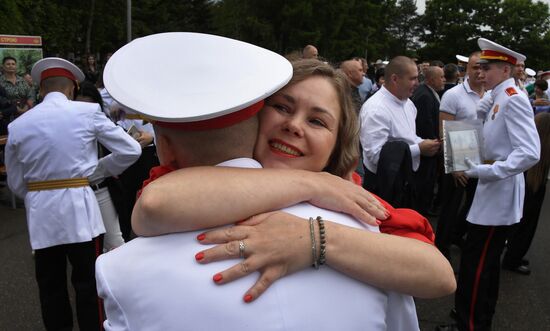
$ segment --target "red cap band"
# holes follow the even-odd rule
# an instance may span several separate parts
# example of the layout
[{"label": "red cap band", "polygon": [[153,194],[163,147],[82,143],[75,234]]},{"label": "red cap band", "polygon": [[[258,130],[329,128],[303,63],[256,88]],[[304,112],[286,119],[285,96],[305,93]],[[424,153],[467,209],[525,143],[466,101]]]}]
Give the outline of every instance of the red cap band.
[{"label": "red cap band", "polygon": [[171,122],[155,121],[154,123],[162,127],[183,130],[196,131],[220,129],[223,128],[228,127],[243,121],[255,115],[258,111],[262,109],[264,105],[264,100],[262,100],[250,106],[238,111],[220,117],[194,122]]},{"label": "red cap band", "polygon": [[62,68],[50,68],[43,71],[42,71],[40,79],[41,81],[47,78],[54,77],[65,77],[71,79],[72,81],[76,81],[76,79],[72,72],[66,69]]},{"label": "red cap band", "polygon": [[489,60],[505,61],[515,65],[517,63],[517,59],[514,57],[507,54],[492,50],[483,50],[480,59]]}]

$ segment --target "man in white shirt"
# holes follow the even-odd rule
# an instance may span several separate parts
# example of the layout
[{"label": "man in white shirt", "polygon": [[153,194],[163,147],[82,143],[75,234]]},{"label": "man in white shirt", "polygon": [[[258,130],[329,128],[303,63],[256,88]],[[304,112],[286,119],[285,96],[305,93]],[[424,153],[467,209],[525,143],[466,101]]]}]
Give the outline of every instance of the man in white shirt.
[{"label": "man in white shirt", "polygon": [[[32,74],[34,81],[40,82],[43,101],[10,124],[8,140],[5,151],[9,187],[16,194],[25,200],[26,214],[32,248],[35,252],[35,268],[44,323],[47,330],[71,330],[73,325],[72,312],[67,289],[67,276],[66,259],[72,264],[72,281],[76,294],[76,310],[80,330],[99,330],[103,310],[99,305],[96,291],[94,266],[97,255],[102,252],[101,236],[105,231],[98,204],[93,191],[98,189],[104,178],[119,174],[139,157],[141,150],[139,145],[120,128],[115,126],[105,115],[98,104],[72,101],[79,82],[84,80],[84,74],[73,64],[61,58],[45,58],[33,65]],[[97,142],[109,149],[112,153],[98,160]]]},{"label": "man in white shirt", "polygon": [[[438,139],[423,139],[417,136],[415,122],[417,111],[412,101],[409,99],[418,85],[418,71],[415,63],[409,57],[399,56],[391,60],[385,69],[385,82],[382,88],[364,103],[360,112],[361,129],[360,134],[360,139],[363,150],[363,161],[366,168],[365,179],[366,187],[377,190],[376,185],[370,186],[369,182],[376,181],[373,176],[377,174],[381,151],[388,142],[400,141],[406,143],[409,147],[413,172],[418,169],[420,161],[420,155],[433,156],[438,152],[441,144]],[[383,197],[390,203],[394,202],[391,198]]]},{"label": "man in white shirt", "polygon": [[[233,261],[221,261],[215,264],[201,265],[195,262],[194,253],[204,249],[196,240],[197,232],[136,239],[100,257],[97,262],[98,291],[105,303],[107,318],[104,324],[106,330],[276,330],[419,330],[412,300],[390,300],[393,295],[345,276],[330,268],[306,270],[287,276],[271,286],[269,290],[251,304],[247,304],[240,298],[255,280],[255,275],[251,274],[231,283],[217,286],[209,276],[232,265]],[[114,98],[125,105],[147,116],[156,118],[157,147],[161,164],[181,167],[207,165],[242,167],[261,167],[251,158],[257,132],[256,112],[261,108],[263,98],[270,95],[287,83],[292,73],[291,65],[283,58],[271,52],[243,42],[215,36],[187,33],[167,33],[137,39],[115,53],[105,69],[105,83]],[[159,52],[180,65],[169,74],[189,73],[189,68],[200,67],[220,74],[228,101],[215,98],[222,91],[212,90],[209,81],[196,82],[205,74],[200,70],[200,77],[182,76],[181,86],[193,87],[194,91],[177,98],[179,107],[163,107],[146,103],[148,95],[135,95],[135,87],[158,83],[130,76],[141,63],[158,58]],[[300,216],[315,215],[321,211],[308,204],[300,204],[286,210]],[[228,54],[223,63],[209,61],[203,54],[210,54],[215,50]],[[336,222],[358,226],[356,222],[343,215],[324,211]],[[249,74],[231,75],[233,68],[247,68]],[[146,78],[151,73],[140,71]],[[188,52],[189,47],[194,50],[193,55]]]}]

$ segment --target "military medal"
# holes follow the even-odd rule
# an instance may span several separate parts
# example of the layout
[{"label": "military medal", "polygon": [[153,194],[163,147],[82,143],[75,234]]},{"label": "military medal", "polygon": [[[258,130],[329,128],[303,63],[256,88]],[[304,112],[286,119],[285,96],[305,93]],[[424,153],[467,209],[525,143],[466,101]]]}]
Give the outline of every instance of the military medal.
[{"label": "military medal", "polygon": [[493,113],[491,119],[494,120],[495,118],[496,112],[497,114],[499,110],[499,106],[498,104],[496,105],[495,106],[493,110]]}]

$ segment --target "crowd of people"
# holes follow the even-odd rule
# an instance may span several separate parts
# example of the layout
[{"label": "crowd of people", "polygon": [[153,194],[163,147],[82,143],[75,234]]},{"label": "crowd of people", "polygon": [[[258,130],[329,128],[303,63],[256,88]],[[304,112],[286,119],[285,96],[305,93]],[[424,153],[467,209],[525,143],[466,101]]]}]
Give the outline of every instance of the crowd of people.
[{"label": "crowd of people", "polygon": [[[1,133],[9,137],[4,153],[10,190],[24,199],[44,324],[48,330],[72,329],[73,321],[66,279],[66,258],[71,263],[78,324],[81,330],[263,329],[268,325],[285,330],[332,329],[419,330],[413,297],[432,298],[455,293],[455,307],[449,307],[456,323],[439,326],[437,330],[490,330],[497,300],[500,267],[525,275],[531,273],[526,255],[535,233],[549,170],[550,106],[548,84],[550,70],[531,77],[524,55],[482,38],[469,57],[457,56],[457,63],[422,61],[403,56],[370,64],[359,56],[334,65],[321,58],[316,47],[308,44],[298,56],[284,57],[249,44],[216,36],[187,33],[168,33],[139,38],[114,53],[104,68],[88,55],[82,68],[60,58],[45,58],[36,63],[27,78],[18,77],[16,58],[4,57],[0,82]],[[465,158],[466,169],[445,173],[444,121],[480,122],[483,126],[480,139],[481,163]],[[452,244],[462,249],[457,281],[450,264]],[[141,64],[160,61],[173,68],[171,72]],[[223,62],[212,60],[211,52],[227,54]],[[435,235],[426,215],[438,220]],[[181,77],[177,85],[167,75]],[[215,85],[204,77],[218,77]]]}]

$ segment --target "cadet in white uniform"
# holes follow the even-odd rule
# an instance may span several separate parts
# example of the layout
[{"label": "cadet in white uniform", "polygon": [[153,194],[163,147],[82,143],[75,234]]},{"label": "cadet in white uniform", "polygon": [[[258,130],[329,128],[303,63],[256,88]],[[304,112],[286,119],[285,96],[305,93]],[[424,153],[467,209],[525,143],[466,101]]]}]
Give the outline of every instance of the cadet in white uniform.
[{"label": "cadet in white uniform", "polygon": [[[435,244],[446,257],[450,259],[450,246],[453,241],[460,243],[465,232],[466,228],[466,216],[470,208],[474,195],[477,184],[477,178],[466,178],[465,174],[460,177],[455,173],[444,175],[442,189],[442,209],[437,224],[437,233]],[[478,51],[471,54],[468,60],[466,72],[467,74],[465,81],[445,92],[441,100],[440,109],[440,121],[454,121],[473,120],[477,119],[477,114],[476,110],[478,104],[485,93],[483,83],[479,78],[481,71],[478,62],[482,53]]]},{"label": "cadet in white uniform", "polygon": [[479,179],[473,202],[467,217],[469,225],[463,247],[455,302],[458,326],[442,326],[439,330],[490,330],[498,296],[500,265],[500,257],[503,251],[509,226],[519,222],[522,216],[524,193],[524,177],[522,173],[538,162],[540,154],[540,142],[533,118],[533,112],[526,95],[517,90],[513,76],[515,62],[525,62],[525,56],[481,37],[478,42],[482,52],[480,63],[482,71],[481,77],[490,91],[493,102],[486,117],[483,130],[485,159],[484,164],[476,165],[469,160],[470,169],[465,172],[466,176]]},{"label": "cadet in white uniform", "polygon": [[[410,297],[393,295],[345,276],[329,268],[313,269],[302,271],[280,279],[265,293],[251,304],[243,302],[242,296],[256,280],[256,275],[252,274],[220,287],[213,282],[211,275],[234,264],[232,260],[204,266],[195,262],[194,254],[206,248],[196,241],[196,232],[137,239],[100,257],[96,265],[99,295],[104,299],[107,316],[104,326],[108,330],[357,330],[419,330],[414,305]],[[171,159],[177,165],[213,165],[241,167],[261,167],[256,161],[250,159],[257,130],[255,114],[261,101],[287,83],[292,73],[291,64],[279,55],[252,45],[225,38],[192,33],[165,33],[137,39],[115,53],[105,68],[105,85],[115,100],[128,107],[156,120],[157,145],[161,163],[167,167]],[[180,89],[186,93],[178,98],[172,91],[161,89],[170,95],[172,101],[165,97],[165,106],[147,105],[148,95],[135,95],[135,91],[151,83],[150,79],[137,79],[130,74],[145,61],[158,57],[159,51],[178,65],[170,74],[182,77]],[[364,227],[346,216],[319,209],[306,203],[286,209],[291,213],[305,217],[322,215],[337,222],[360,228]],[[188,66],[218,73],[227,84],[218,84],[224,88],[214,92],[204,71],[194,70],[199,76],[182,75],[189,72]],[[208,160],[197,159],[188,151],[207,150],[222,142],[224,147],[219,155]],[[223,63],[209,61],[205,54],[211,54],[214,50],[228,55]],[[242,141],[237,145],[226,140],[237,136]],[[140,70],[139,74],[151,75]],[[186,52],[191,46],[193,53]]]},{"label": "cadet in white uniform", "polygon": [[[100,330],[100,317],[94,275],[94,265],[97,254],[101,252],[100,236],[105,231],[97,201],[90,184],[100,183],[106,176],[116,175],[139,157],[140,151],[139,145],[111,122],[101,111],[99,105],[72,101],[79,81],[84,80],[84,75],[74,64],[59,58],[47,58],[37,62],[32,69],[33,80],[41,82],[41,92],[44,96],[44,101],[17,119],[9,125],[9,134],[6,149],[6,162],[10,189],[25,200],[26,212],[31,244],[35,252],[36,275],[39,288],[43,319],[47,330],[72,329],[73,322],[66,281],[66,258],[72,265],[72,280],[76,293],[76,306],[80,330]],[[97,141],[110,149],[113,153],[98,161]]]}]

